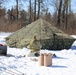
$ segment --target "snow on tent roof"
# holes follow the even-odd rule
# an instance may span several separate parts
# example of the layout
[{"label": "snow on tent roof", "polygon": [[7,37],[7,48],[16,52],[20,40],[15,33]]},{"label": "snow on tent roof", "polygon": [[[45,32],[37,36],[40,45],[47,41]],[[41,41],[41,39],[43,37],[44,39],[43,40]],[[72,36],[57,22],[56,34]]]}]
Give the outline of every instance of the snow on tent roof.
[{"label": "snow on tent roof", "polygon": [[66,49],[70,48],[72,44],[75,40],[74,38],[69,35],[68,35],[62,31],[52,25],[44,20],[40,18],[41,19],[36,20],[38,21],[33,22],[25,27],[24,27],[10,35],[10,36],[6,38],[6,42],[8,46],[13,47],[22,48],[27,46],[30,42],[33,36],[37,36],[36,37],[38,41],[38,43],[39,41],[42,47],[42,49],[52,49],[56,50],[59,49],[57,50],[62,49]]}]

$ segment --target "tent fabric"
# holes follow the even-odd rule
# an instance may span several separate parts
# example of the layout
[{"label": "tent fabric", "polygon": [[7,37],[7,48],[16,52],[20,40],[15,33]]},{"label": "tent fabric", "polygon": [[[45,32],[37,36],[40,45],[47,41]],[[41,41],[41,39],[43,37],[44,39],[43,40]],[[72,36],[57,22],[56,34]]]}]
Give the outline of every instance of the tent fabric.
[{"label": "tent fabric", "polygon": [[21,48],[26,47],[27,47],[27,46],[30,42],[32,37],[35,36],[36,36],[38,42],[40,42],[42,49],[55,49],[53,50],[57,49],[55,50],[60,49],[66,49],[70,48],[70,47],[75,40],[74,38],[69,35],[68,35],[59,29],[55,27],[46,21],[40,18],[41,19],[39,19],[34,22],[33,22],[25,27],[22,28],[18,30],[12,34],[8,37],[6,38],[6,42],[8,46],[13,47]]}]

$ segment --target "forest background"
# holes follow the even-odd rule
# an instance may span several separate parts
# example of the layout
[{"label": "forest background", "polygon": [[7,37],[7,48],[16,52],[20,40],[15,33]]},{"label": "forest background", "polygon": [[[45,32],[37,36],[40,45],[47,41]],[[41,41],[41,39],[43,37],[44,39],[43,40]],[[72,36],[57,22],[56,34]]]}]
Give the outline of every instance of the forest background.
[{"label": "forest background", "polygon": [[40,18],[42,18],[58,28],[69,34],[76,34],[76,13],[75,2],[76,4],[75,0],[0,0],[0,31],[5,32],[13,32],[33,22]]}]

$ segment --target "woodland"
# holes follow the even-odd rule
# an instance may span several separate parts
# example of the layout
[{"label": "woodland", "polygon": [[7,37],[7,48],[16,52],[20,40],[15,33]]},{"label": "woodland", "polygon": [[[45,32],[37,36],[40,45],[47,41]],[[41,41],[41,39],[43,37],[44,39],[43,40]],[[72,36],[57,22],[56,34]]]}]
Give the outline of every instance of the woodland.
[{"label": "woodland", "polygon": [[[9,3],[13,4],[10,2],[13,0],[0,0],[0,31],[3,32],[14,32],[19,29],[39,19],[40,18],[41,18],[47,21],[56,27],[60,29],[69,34],[76,34],[76,13],[74,12],[73,12],[71,4],[72,4],[72,1],[70,0],[14,0],[15,4],[16,5],[11,6],[11,7],[10,9]],[[26,9],[27,7],[27,11]],[[9,7],[6,7],[7,6]]]}]

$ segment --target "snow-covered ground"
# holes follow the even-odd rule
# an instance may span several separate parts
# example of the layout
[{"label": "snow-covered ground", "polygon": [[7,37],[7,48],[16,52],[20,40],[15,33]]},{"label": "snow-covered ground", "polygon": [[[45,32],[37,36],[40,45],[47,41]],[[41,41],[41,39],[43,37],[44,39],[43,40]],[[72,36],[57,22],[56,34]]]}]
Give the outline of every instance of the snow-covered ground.
[{"label": "snow-covered ground", "polygon": [[[52,58],[52,66],[47,67],[43,66],[40,66],[39,63],[39,57],[24,57],[25,54],[28,54],[28,49],[26,48],[20,49],[7,47],[7,56],[0,56],[0,75],[75,75],[76,73],[76,41],[75,41],[72,46],[71,49],[67,50],[66,49],[59,51],[52,51],[50,52],[54,54],[55,53],[57,57]],[[0,43],[5,44],[5,37],[10,35],[12,33],[0,33]],[[36,60],[30,60],[33,58],[38,59]],[[76,38],[76,36],[74,35],[72,36]]]}]

